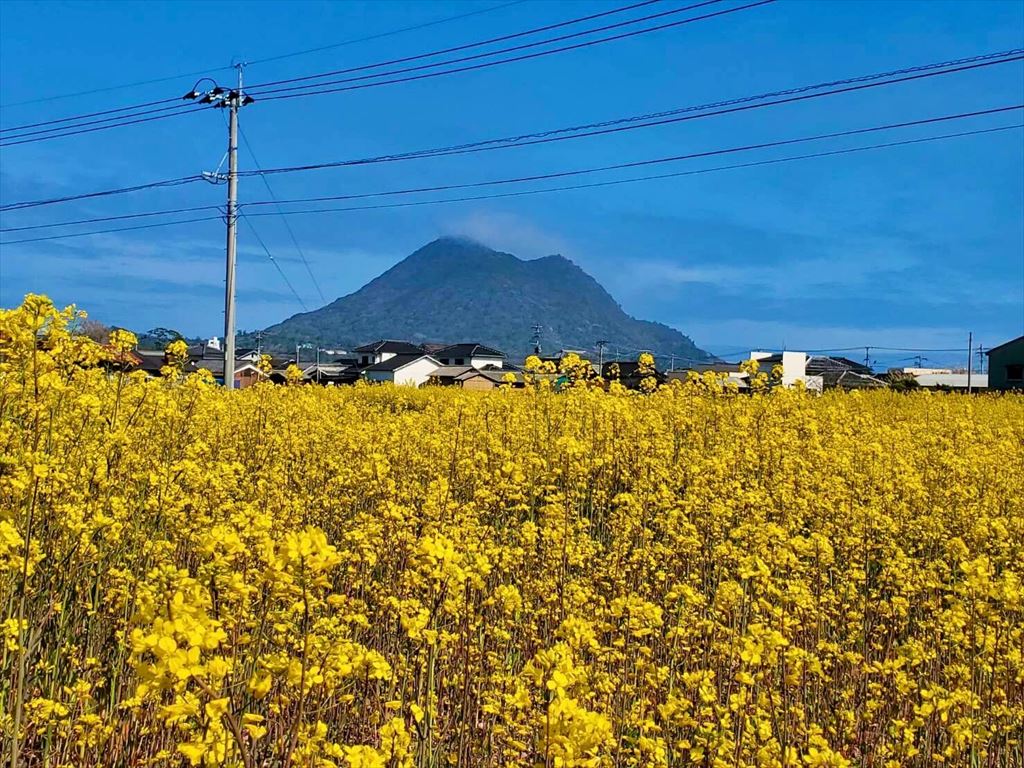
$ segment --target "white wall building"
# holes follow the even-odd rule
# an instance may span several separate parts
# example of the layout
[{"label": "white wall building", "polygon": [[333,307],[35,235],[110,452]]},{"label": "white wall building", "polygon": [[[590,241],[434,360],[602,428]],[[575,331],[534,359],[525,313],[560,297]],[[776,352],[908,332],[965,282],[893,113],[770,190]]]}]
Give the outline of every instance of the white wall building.
[{"label": "white wall building", "polygon": [[434,355],[444,366],[458,366],[467,365],[479,370],[490,367],[502,369],[506,354],[500,351],[477,343],[463,343],[449,346],[436,351]]},{"label": "white wall building", "polygon": [[359,356],[359,364],[365,366],[380,364],[398,355],[423,355],[423,350],[419,347],[406,341],[386,340],[379,341],[356,348],[352,352]]},{"label": "white wall building", "polygon": [[380,382],[388,382],[398,385],[419,387],[426,383],[432,375],[441,365],[437,359],[421,352],[417,354],[390,354],[387,359],[366,368],[363,372],[364,378],[369,381]]},{"label": "white wall building", "polygon": [[789,387],[798,382],[802,382],[809,390],[821,391],[823,384],[822,376],[808,376],[806,370],[808,357],[806,353],[795,351],[784,351],[780,353],[761,351],[752,351],[749,358],[759,362],[761,371],[770,374],[775,365],[781,365],[782,369],[781,385]]}]

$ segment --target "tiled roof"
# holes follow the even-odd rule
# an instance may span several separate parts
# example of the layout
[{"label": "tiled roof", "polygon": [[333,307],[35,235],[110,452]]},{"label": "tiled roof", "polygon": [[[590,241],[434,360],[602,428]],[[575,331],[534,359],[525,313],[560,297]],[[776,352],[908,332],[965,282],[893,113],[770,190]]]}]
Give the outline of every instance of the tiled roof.
[{"label": "tiled roof", "polygon": [[417,360],[425,358],[437,363],[432,357],[421,352],[414,354],[398,354],[380,363],[372,365],[364,369],[365,372],[388,372],[395,371]]},{"label": "tiled roof", "polygon": [[394,340],[380,340],[375,342],[355,348],[351,351],[358,353],[384,353],[407,354],[422,354],[423,350],[418,346],[406,341]]},{"label": "tiled roof", "polygon": [[434,354],[441,358],[469,358],[478,356],[483,357],[495,357],[504,358],[506,354],[493,348],[477,343],[460,343],[445,347],[436,351]]}]

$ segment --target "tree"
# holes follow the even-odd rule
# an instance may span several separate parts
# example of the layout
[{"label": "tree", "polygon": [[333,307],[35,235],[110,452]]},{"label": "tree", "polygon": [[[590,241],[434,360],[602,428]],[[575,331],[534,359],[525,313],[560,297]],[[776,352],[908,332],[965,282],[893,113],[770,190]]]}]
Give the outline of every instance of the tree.
[{"label": "tree", "polygon": [[158,327],[148,330],[145,335],[151,340],[162,348],[166,348],[171,343],[184,338],[182,334],[175,330],[162,327]]},{"label": "tree", "polygon": [[903,392],[912,391],[920,388],[920,385],[916,378],[911,374],[900,371],[892,371],[889,375],[889,388],[898,391]]},{"label": "tree", "polygon": [[87,337],[100,344],[106,344],[109,340],[112,329],[108,326],[101,322],[93,319],[85,318],[80,323],[78,329],[80,334]]}]

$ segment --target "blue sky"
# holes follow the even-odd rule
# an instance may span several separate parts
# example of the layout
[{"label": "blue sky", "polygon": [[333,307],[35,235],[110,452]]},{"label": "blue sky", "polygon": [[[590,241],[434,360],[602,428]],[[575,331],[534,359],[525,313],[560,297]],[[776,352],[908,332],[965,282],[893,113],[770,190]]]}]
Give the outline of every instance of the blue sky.
[{"label": "blue sky", "polygon": [[[749,348],[874,346],[944,348],[965,345],[968,330],[989,346],[1024,332],[1024,140],[1019,130],[813,160],[570,192],[423,207],[291,217],[296,235],[328,299],[348,293],[438,235],[463,234],[527,259],[560,252],[591,272],[631,314],[672,324],[715,353],[727,355]],[[253,105],[242,112],[242,126],[264,168],[407,151],[655,111],[1024,46],[1024,3],[1005,1],[784,0],[770,5],[579,51],[418,82]],[[206,2],[30,3],[7,0],[0,4],[0,101],[4,104],[204,69],[230,83],[232,60],[256,60],[488,8],[501,2]],[[1017,62],[964,73],[674,125],[505,151],[277,176],[272,181],[280,199],[475,181],[613,164],[1024,103],[1024,66]],[[190,334],[217,335],[222,324],[223,226],[213,222],[10,246],[0,248],[0,303],[10,307],[27,291],[45,292],[61,303],[76,303],[103,321],[141,329],[163,324]],[[226,147],[223,115],[212,112],[0,150],[0,201],[8,203],[187,175],[216,168]],[[551,23],[627,3],[529,1],[413,32],[247,67],[247,82],[274,80],[404,56]],[[223,202],[224,187],[201,184],[4,214],[2,227]],[[239,327],[266,326],[302,309],[243,224],[238,277]],[[0,120],[4,127],[181,95],[196,79],[184,78],[68,99],[4,107]],[[1020,122],[1016,113],[724,158],[727,164]],[[308,306],[321,303],[280,219],[257,219],[260,233]],[[241,202],[268,197],[257,178],[241,183]],[[713,158],[651,171],[690,170],[724,164]],[[683,5],[671,0],[625,18]],[[881,365],[911,354],[877,355]],[[253,167],[243,146],[241,168]]]}]

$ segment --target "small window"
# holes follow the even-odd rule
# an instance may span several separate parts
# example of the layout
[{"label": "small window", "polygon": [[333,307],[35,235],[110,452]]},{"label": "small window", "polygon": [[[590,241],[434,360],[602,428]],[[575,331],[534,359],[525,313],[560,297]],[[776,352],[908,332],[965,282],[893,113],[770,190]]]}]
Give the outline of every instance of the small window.
[{"label": "small window", "polygon": [[366,365],[368,365],[369,361],[369,356],[367,355],[363,355],[361,359],[361,364],[365,366]]},{"label": "small window", "polygon": [[456,358],[454,364],[457,365],[464,365],[464,358]]},{"label": "small window", "polygon": [[1006,366],[1006,373],[1008,381],[1020,381],[1024,380],[1024,364],[1010,364]]}]

